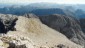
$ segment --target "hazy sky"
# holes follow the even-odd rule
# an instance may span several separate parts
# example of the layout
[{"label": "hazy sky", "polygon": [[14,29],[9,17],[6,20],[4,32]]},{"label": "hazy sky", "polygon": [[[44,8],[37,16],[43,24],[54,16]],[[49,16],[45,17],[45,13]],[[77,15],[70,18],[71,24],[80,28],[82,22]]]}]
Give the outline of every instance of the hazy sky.
[{"label": "hazy sky", "polygon": [[3,3],[1,4],[6,3],[26,3],[26,4],[39,2],[47,2],[54,3],[67,4],[85,4],[85,0],[0,0],[0,3]]}]

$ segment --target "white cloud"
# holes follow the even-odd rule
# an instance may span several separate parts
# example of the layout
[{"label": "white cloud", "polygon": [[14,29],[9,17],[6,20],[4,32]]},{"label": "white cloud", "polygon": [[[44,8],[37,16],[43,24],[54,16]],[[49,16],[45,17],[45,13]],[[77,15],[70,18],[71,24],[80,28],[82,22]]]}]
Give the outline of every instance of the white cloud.
[{"label": "white cloud", "polygon": [[70,4],[85,4],[85,0],[0,0],[0,3],[28,3],[41,2],[48,2],[57,3]]}]

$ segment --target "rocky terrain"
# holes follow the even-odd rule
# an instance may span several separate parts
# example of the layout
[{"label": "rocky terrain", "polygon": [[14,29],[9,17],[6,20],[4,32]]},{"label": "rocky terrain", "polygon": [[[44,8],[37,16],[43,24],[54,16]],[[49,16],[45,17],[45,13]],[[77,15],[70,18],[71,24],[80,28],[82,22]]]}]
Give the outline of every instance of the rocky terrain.
[{"label": "rocky terrain", "polygon": [[10,30],[14,30],[14,27],[16,23],[15,23],[17,19],[18,19],[16,15],[14,15],[6,14],[8,15],[0,14],[0,33],[5,33]]},{"label": "rocky terrain", "polygon": [[80,24],[78,20],[73,17],[61,15],[55,14],[54,15],[40,16],[39,17],[42,22],[43,23],[52,28],[60,32],[66,36],[71,40],[76,43],[81,45],[85,45],[85,35],[82,30]]},{"label": "rocky terrain", "polygon": [[35,15],[31,14],[27,14],[23,16],[9,15],[10,14],[4,15],[6,14],[0,14],[0,25],[1,23],[0,28],[0,34],[1,32],[0,37],[0,48],[84,48],[84,41],[85,43],[84,38],[85,40],[84,36],[85,37],[81,29],[80,25],[79,25],[77,20],[71,17],[67,17],[60,15],[52,15],[39,17]]}]

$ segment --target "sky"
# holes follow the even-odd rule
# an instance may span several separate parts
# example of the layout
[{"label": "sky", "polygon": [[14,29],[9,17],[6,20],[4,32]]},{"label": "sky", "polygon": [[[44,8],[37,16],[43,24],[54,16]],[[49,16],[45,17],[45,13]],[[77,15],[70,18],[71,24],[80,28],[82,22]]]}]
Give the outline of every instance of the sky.
[{"label": "sky", "polygon": [[27,4],[31,3],[44,2],[54,3],[63,4],[85,4],[85,0],[0,0],[1,5],[2,4],[6,4],[9,3],[10,5],[10,3],[14,4],[21,3]]}]

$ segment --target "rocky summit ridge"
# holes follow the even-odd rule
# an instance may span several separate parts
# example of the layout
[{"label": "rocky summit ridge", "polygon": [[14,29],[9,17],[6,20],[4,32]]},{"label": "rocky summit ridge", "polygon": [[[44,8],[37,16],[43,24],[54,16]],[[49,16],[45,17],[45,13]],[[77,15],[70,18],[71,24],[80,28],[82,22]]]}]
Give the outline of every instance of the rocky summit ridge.
[{"label": "rocky summit ridge", "polygon": [[[72,35],[74,35],[74,32],[70,30],[68,26],[68,30],[66,30],[67,31],[69,30],[69,32],[67,33],[66,31],[65,33],[62,33],[62,31],[59,31],[58,29],[55,30],[55,28],[53,28],[54,27],[53,24],[52,25],[53,27],[50,27],[50,25],[49,24],[51,24],[51,23],[56,23],[56,24],[59,23],[60,26],[62,24],[62,26],[61,26],[62,27],[62,26],[65,26],[63,24],[68,23],[68,22],[65,22],[63,21],[61,22],[61,20],[64,20],[60,18],[64,18],[64,17],[61,17],[61,15],[60,16],[55,16],[55,18],[53,18],[54,16],[52,17],[49,16],[49,17],[48,16],[46,18],[44,18],[45,16],[41,18],[41,17],[40,17],[30,14],[30,15],[29,14],[24,16],[9,15],[7,16],[8,15],[2,14],[0,16],[1,17],[1,20],[0,21],[1,23],[0,24],[2,24],[2,25],[0,25],[1,28],[0,29],[1,34],[0,34],[0,48],[84,48],[84,44],[82,43],[84,41],[84,36],[81,34],[82,33],[82,31],[77,33],[75,32],[76,33],[76,37],[78,37],[78,38],[73,38],[78,40],[80,39],[80,41],[81,41],[82,38],[82,42],[79,42],[77,43],[77,41],[74,41],[73,40],[71,41],[72,38],[74,37]],[[73,22],[77,22],[75,20],[72,19],[72,22],[68,24],[73,24]],[[6,22],[4,20],[6,20],[7,21],[7,23],[3,23]],[[45,24],[46,21],[47,21],[48,24]],[[76,26],[74,26],[74,27],[72,26],[74,29]],[[48,22],[51,19],[50,23]],[[71,33],[71,36],[68,33]],[[60,20],[56,20],[56,19],[60,19]],[[56,18],[56,17],[59,17],[59,18]],[[68,20],[71,20],[71,19],[68,19]],[[58,22],[55,22],[55,21],[58,21]],[[77,30],[80,31],[80,29]],[[5,19],[3,19],[5,17]],[[64,23],[62,24],[62,22]],[[2,27],[2,25],[4,26]],[[9,27],[11,27],[10,29]],[[2,30],[2,28],[4,29]],[[6,30],[5,32],[4,30]],[[29,17],[26,17],[29,16]],[[66,18],[64,19],[65,20]],[[54,26],[57,27],[57,26]],[[10,17],[10,16],[12,16]],[[8,18],[6,19],[6,18]],[[52,20],[52,19],[54,19]],[[2,33],[4,33],[2,34]],[[69,37],[71,37],[69,38]],[[82,37],[80,38],[80,37]],[[46,19],[46,20],[45,20]],[[44,21],[43,20],[44,20]],[[54,22],[53,22],[54,21]],[[77,23],[76,23],[77,24]],[[77,27],[78,28],[78,27]],[[3,31],[4,31],[4,32]],[[5,33],[5,34],[4,34]],[[66,33],[66,34],[65,33]],[[82,36],[81,35],[82,35]],[[70,39],[70,40],[69,40]],[[76,43],[75,43],[76,42]]]}]

